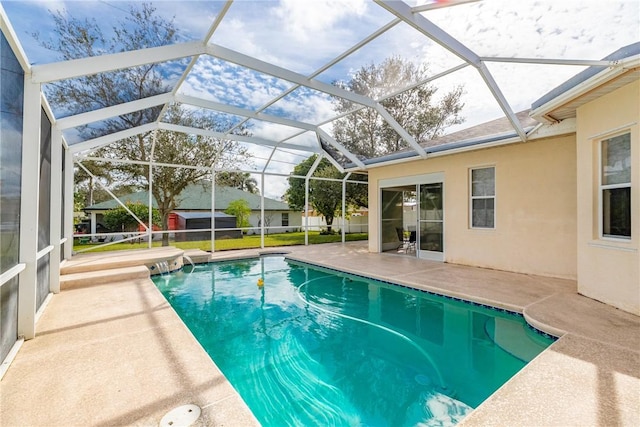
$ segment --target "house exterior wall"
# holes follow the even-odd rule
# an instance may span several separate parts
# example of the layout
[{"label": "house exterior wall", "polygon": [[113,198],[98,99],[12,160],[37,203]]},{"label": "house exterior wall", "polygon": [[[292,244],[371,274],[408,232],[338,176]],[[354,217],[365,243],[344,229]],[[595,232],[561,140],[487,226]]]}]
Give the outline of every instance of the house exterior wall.
[{"label": "house exterior wall", "polygon": [[[265,225],[268,227],[275,227],[265,231],[265,234],[270,234],[299,231],[302,224],[301,216],[302,217],[301,212],[291,211],[269,211],[265,210]],[[254,211],[256,210],[250,212],[249,221],[252,227],[259,227],[260,225],[261,215],[260,211]],[[288,213],[289,217],[289,225],[285,228],[275,228],[282,226],[282,213]],[[256,229],[248,230],[248,234],[260,234],[260,230],[257,228]]]},{"label": "house exterior wall", "polygon": [[[578,209],[578,292],[589,297],[612,305],[640,316],[640,139],[638,122],[640,118],[640,82],[636,81],[584,105],[577,109],[577,165],[578,187],[577,197]],[[600,141],[625,132],[631,133],[631,239],[602,238],[600,234],[600,199],[599,180],[600,168],[599,151]]]},{"label": "house exterior wall", "polygon": [[[576,179],[575,134],[565,136],[431,158],[408,163],[370,169],[369,174],[369,237],[369,251],[380,252],[380,216],[379,212],[380,180],[436,173],[444,174],[444,261],[448,262],[518,272],[565,278],[575,278],[577,274],[576,247]],[[469,173],[471,167],[495,166],[496,180],[496,229],[475,229],[470,227],[470,194]]]}]

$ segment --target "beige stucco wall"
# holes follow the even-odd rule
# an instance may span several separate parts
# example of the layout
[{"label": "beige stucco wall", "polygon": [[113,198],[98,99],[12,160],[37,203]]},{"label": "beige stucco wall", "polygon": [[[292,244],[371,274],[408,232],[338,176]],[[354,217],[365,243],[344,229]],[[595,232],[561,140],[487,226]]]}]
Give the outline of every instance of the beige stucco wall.
[{"label": "beige stucco wall", "polygon": [[[493,268],[503,270],[566,278],[576,278],[576,180],[575,135],[554,138],[432,158],[413,162],[369,169],[369,206],[370,210],[369,231],[369,251],[376,252],[380,251],[379,234],[379,180],[400,177],[440,172],[444,173],[445,234],[444,241],[446,262]],[[496,228],[492,230],[471,229],[469,225],[469,169],[477,166],[496,166]]]},{"label": "beige stucco wall", "polygon": [[[640,147],[638,122],[640,118],[640,83],[636,81],[585,105],[577,110],[578,204],[578,291],[584,295],[615,306],[640,316]],[[632,225],[632,240],[603,239],[599,235],[599,206],[598,173],[599,141],[626,131],[631,131],[632,181],[631,197]]]}]

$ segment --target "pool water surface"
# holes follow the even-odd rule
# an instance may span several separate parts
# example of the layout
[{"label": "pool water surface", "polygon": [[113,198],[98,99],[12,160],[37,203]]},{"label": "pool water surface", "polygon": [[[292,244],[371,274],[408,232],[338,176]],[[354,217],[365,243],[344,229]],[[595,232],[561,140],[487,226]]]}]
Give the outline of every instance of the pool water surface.
[{"label": "pool water surface", "polygon": [[287,260],[279,255],[246,260],[205,264],[153,279],[166,298],[243,399],[261,424],[267,426],[300,425],[364,425],[377,426],[454,425],[554,341],[529,328],[521,316],[374,280]]}]

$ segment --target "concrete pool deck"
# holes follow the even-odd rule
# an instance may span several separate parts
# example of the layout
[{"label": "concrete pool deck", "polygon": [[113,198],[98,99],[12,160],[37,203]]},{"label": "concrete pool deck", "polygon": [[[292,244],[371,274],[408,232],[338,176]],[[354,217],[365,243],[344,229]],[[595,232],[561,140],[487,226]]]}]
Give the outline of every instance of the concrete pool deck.
[{"label": "concrete pool deck", "polygon": [[[157,425],[164,414],[174,407],[191,403],[203,407],[203,414],[196,425],[258,425],[251,413],[148,278],[138,277],[126,280],[114,274],[115,282],[76,284],[53,297],[38,322],[36,339],[25,342],[0,384],[0,426]],[[536,358],[467,417],[460,425],[577,426],[637,425],[640,418],[640,318],[577,294],[575,281],[550,278],[425,261],[405,256],[369,253],[365,242],[213,253],[212,260],[248,257],[264,252],[286,252],[294,259],[522,312],[530,323],[542,330],[563,336]]]}]

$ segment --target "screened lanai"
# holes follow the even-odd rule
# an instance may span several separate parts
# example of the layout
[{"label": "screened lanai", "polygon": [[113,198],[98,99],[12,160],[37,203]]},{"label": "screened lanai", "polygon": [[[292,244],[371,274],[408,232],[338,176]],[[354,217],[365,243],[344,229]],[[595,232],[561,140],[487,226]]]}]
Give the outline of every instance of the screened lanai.
[{"label": "screened lanai", "polygon": [[[14,323],[17,333],[3,333],[1,359],[5,359],[17,337],[34,338],[36,314],[50,292],[59,292],[59,262],[72,257],[74,237],[74,172],[93,176],[89,163],[107,170],[121,164],[145,168],[136,188],[146,190],[148,207],[153,205],[154,178],[175,170],[194,171],[195,181],[209,183],[209,210],[216,211],[216,175],[227,172],[247,174],[259,184],[259,227],[253,227],[263,240],[270,226],[275,230],[285,224],[270,224],[264,198],[281,200],[292,178],[304,183],[304,211],[298,227],[308,233],[310,187],[315,180],[341,183],[341,233],[344,242],[347,187],[367,185],[367,173],[371,168],[431,157],[438,137],[438,153],[459,149],[459,140],[449,141],[444,137],[499,118],[506,124],[499,137],[525,142],[538,127],[524,111],[542,95],[586,68],[624,70],[625,62],[606,58],[612,51],[638,41],[638,3],[625,1],[568,3],[545,1],[528,4],[518,2],[478,0],[420,1],[197,1],[153,3],[154,15],[162,18],[145,46],[131,49],[138,34],[132,30],[132,7],[141,13],[142,3],[106,1],[34,2],[2,1],[0,11],[2,30],[2,165],[2,291],[21,314]],[[389,107],[411,89],[433,87],[432,102],[439,108],[446,106],[449,94],[459,91],[460,111],[418,136],[410,129],[425,117],[398,118]],[[381,80],[364,91],[350,84],[359,70],[392,58],[425,68],[419,80]],[[65,98],[65,90],[107,82],[117,74],[141,74],[158,79],[153,91],[129,85],[102,88],[111,92],[105,97]],[[156,153],[172,145],[171,133],[186,135],[186,140],[206,151],[218,150],[215,163],[201,164],[195,151],[191,163],[157,158]],[[78,36],[96,40],[87,51],[84,46],[68,49],[66,58],[54,47],[71,43],[56,31],[56,22],[87,22],[98,32]],[[357,133],[345,131],[363,115],[386,130],[375,142],[394,141],[386,148],[358,150]],[[135,237],[167,234],[167,230],[153,230],[150,209],[148,218],[135,217],[142,227]],[[323,158],[343,174],[338,178],[315,174]],[[305,175],[294,175],[295,167],[315,154],[315,159]],[[490,128],[485,135],[473,135],[476,143],[492,144],[495,134]],[[113,172],[109,185],[124,177]],[[370,213],[370,221],[378,221],[378,213]]]}]

